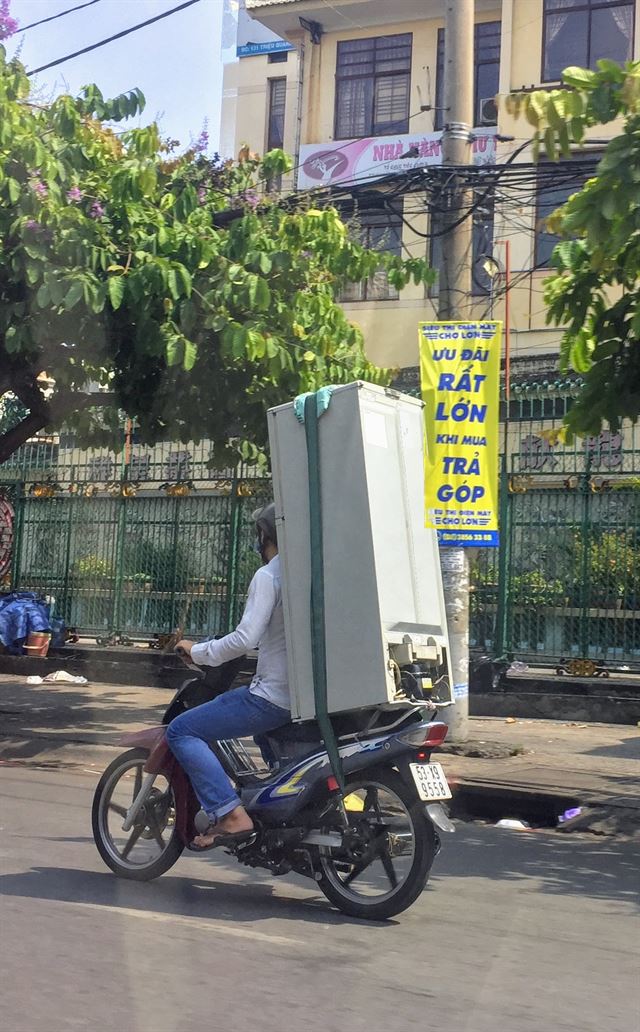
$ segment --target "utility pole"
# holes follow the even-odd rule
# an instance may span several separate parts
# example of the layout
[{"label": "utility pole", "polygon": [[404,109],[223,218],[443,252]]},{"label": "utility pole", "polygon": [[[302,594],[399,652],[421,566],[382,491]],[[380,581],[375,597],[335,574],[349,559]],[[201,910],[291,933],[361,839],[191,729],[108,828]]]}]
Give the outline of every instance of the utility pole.
[{"label": "utility pole", "polygon": [[[444,87],[445,126],[442,138],[443,165],[461,166],[472,164],[472,142],[474,78],[474,0],[445,0],[445,64]],[[440,555],[450,646],[455,705],[446,711],[452,741],[465,741],[468,735],[469,619],[469,570],[466,549],[442,546]],[[452,176],[444,199],[446,207],[443,223],[442,252],[438,313],[440,320],[468,319],[472,277],[472,217],[464,217],[469,210],[471,199],[463,177]]]}]

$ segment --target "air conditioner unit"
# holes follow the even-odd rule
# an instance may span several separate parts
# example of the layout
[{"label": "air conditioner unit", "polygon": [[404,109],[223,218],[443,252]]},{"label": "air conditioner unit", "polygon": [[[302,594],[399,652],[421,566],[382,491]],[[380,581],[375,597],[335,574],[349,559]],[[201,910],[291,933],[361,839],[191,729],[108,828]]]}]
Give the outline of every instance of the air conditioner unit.
[{"label": "air conditioner unit", "polygon": [[483,126],[496,125],[498,120],[498,109],[495,96],[479,99],[479,125]]}]

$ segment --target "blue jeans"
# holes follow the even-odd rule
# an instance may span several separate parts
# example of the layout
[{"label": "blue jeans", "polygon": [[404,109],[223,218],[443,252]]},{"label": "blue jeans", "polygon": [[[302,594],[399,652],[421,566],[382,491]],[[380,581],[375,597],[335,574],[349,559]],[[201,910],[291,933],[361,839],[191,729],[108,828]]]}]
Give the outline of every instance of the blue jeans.
[{"label": "blue jeans", "polygon": [[209,747],[209,742],[263,733],[277,728],[290,721],[290,712],[251,692],[249,687],[241,687],[224,693],[213,700],[189,710],[175,718],[168,726],[166,735],[169,746],[189,777],[202,808],[213,821],[217,821],[240,805],[240,800],[218,759]]}]

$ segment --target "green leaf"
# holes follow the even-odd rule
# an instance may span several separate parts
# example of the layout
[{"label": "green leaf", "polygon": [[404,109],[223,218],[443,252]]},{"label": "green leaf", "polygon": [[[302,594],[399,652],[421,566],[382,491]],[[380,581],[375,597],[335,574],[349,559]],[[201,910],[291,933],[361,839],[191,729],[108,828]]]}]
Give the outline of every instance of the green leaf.
[{"label": "green leaf", "polygon": [[541,120],[546,119],[547,115],[548,94],[541,92],[533,92],[529,97],[526,111],[528,120],[535,126],[539,125]]},{"label": "green leaf", "polygon": [[174,366],[180,364],[183,359],[185,338],[174,333],[168,336],[166,342],[166,357],[168,366]]},{"label": "green leaf", "polygon": [[571,132],[573,140],[577,143],[579,143],[584,139],[585,129],[584,120],[579,117],[573,117],[570,122]]},{"label": "green leaf", "polygon": [[191,335],[197,325],[198,319],[198,308],[191,299],[184,299],[180,306],[180,327],[187,336]]},{"label": "green leaf", "polygon": [[20,189],[20,184],[14,178],[8,177],[6,180],[6,189],[10,204],[16,204],[20,197],[21,190]]},{"label": "green leaf", "polygon": [[558,131],[558,143],[562,157],[568,160],[571,158],[571,149],[570,144],[569,129],[566,123],[563,121]]},{"label": "green leaf", "polygon": [[190,274],[184,265],[178,265],[176,268],[176,272],[182,283],[183,291],[186,297],[190,297],[192,290],[192,279]]},{"label": "green leaf", "polygon": [[81,279],[75,279],[72,283],[64,299],[64,306],[66,310],[72,310],[82,298],[84,293],[84,286]]},{"label": "green leaf", "polygon": [[238,325],[233,330],[231,346],[232,353],[235,358],[242,358],[246,357],[248,330],[244,325]]},{"label": "green leaf", "polygon": [[44,282],[39,288],[36,295],[36,302],[39,308],[44,309],[49,305],[50,299],[49,291],[47,286]]},{"label": "green leaf", "polygon": [[26,276],[27,282],[30,286],[34,286],[38,282],[42,275],[42,267],[34,262],[30,261],[26,263]]},{"label": "green leaf", "polygon": [[567,269],[574,269],[584,253],[584,249],[578,241],[573,240],[571,241],[563,241],[558,244],[554,250],[554,255],[558,257],[561,262],[561,266]]},{"label": "green leaf", "polygon": [[622,66],[611,60],[606,58],[601,58],[596,61],[598,69],[605,74],[610,81],[622,84],[625,80],[625,72]]},{"label": "green leaf", "polygon": [[109,276],[108,283],[108,294],[112,309],[115,310],[119,309],[123,301],[125,290],[125,284],[124,277],[120,275]]},{"label": "green leaf", "polygon": [[602,199],[600,209],[604,217],[605,218],[610,221],[615,218],[617,211],[617,192],[607,191]]},{"label": "green leaf", "polygon": [[166,276],[166,282],[171,297],[175,300],[179,299],[180,294],[176,269],[170,268]]},{"label": "green leaf", "polygon": [[562,79],[565,84],[576,87],[578,89],[587,89],[595,85],[597,81],[597,76],[595,72],[576,66],[571,66],[563,70]]},{"label": "green leaf", "polygon": [[21,350],[22,344],[22,329],[12,324],[7,330],[5,334],[4,345],[6,350],[9,354],[13,354]]},{"label": "green leaf", "polygon": [[555,93],[550,96],[547,106],[547,117],[550,126],[555,129],[560,129],[564,124],[566,109],[565,93]]},{"label": "green leaf", "polygon": [[267,342],[263,333],[256,330],[250,330],[248,337],[248,348],[250,356],[255,360],[263,359],[267,350]]},{"label": "green leaf", "polygon": [[250,274],[247,279],[247,292],[249,304],[252,308],[256,306],[257,302],[258,290],[260,280],[256,275]]},{"label": "green leaf", "polygon": [[616,117],[617,111],[617,107],[611,91],[609,87],[600,84],[593,92],[590,99],[590,107],[592,112],[601,123],[605,123]]},{"label": "green leaf", "polygon": [[192,370],[196,362],[198,354],[198,349],[196,344],[187,338],[184,338],[184,349],[183,368],[188,372]]},{"label": "green leaf", "polygon": [[269,309],[271,302],[271,292],[267,283],[264,279],[260,278],[258,280],[256,292],[256,307],[261,311],[265,311]]},{"label": "green leaf", "polygon": [[557,161],[558,157],[556,134],[552,128],[548,128],[544,134],[544,140],[545,148],[548,158],[552,161]]}]

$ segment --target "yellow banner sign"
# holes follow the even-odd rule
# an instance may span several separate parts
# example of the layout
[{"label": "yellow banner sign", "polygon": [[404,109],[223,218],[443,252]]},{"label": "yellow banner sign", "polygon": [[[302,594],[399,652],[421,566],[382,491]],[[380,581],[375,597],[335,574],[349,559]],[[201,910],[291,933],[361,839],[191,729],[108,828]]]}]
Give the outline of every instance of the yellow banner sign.
[{"label": "yellow banner sign", "polygon": [[419,332],[422,397],[425,404],[425,526],[437,530],[440,544],[455,547],[496,547],[499,543],[498,520],[498,454],[499,386],[502,322],[484,322],[421,322]]}]

